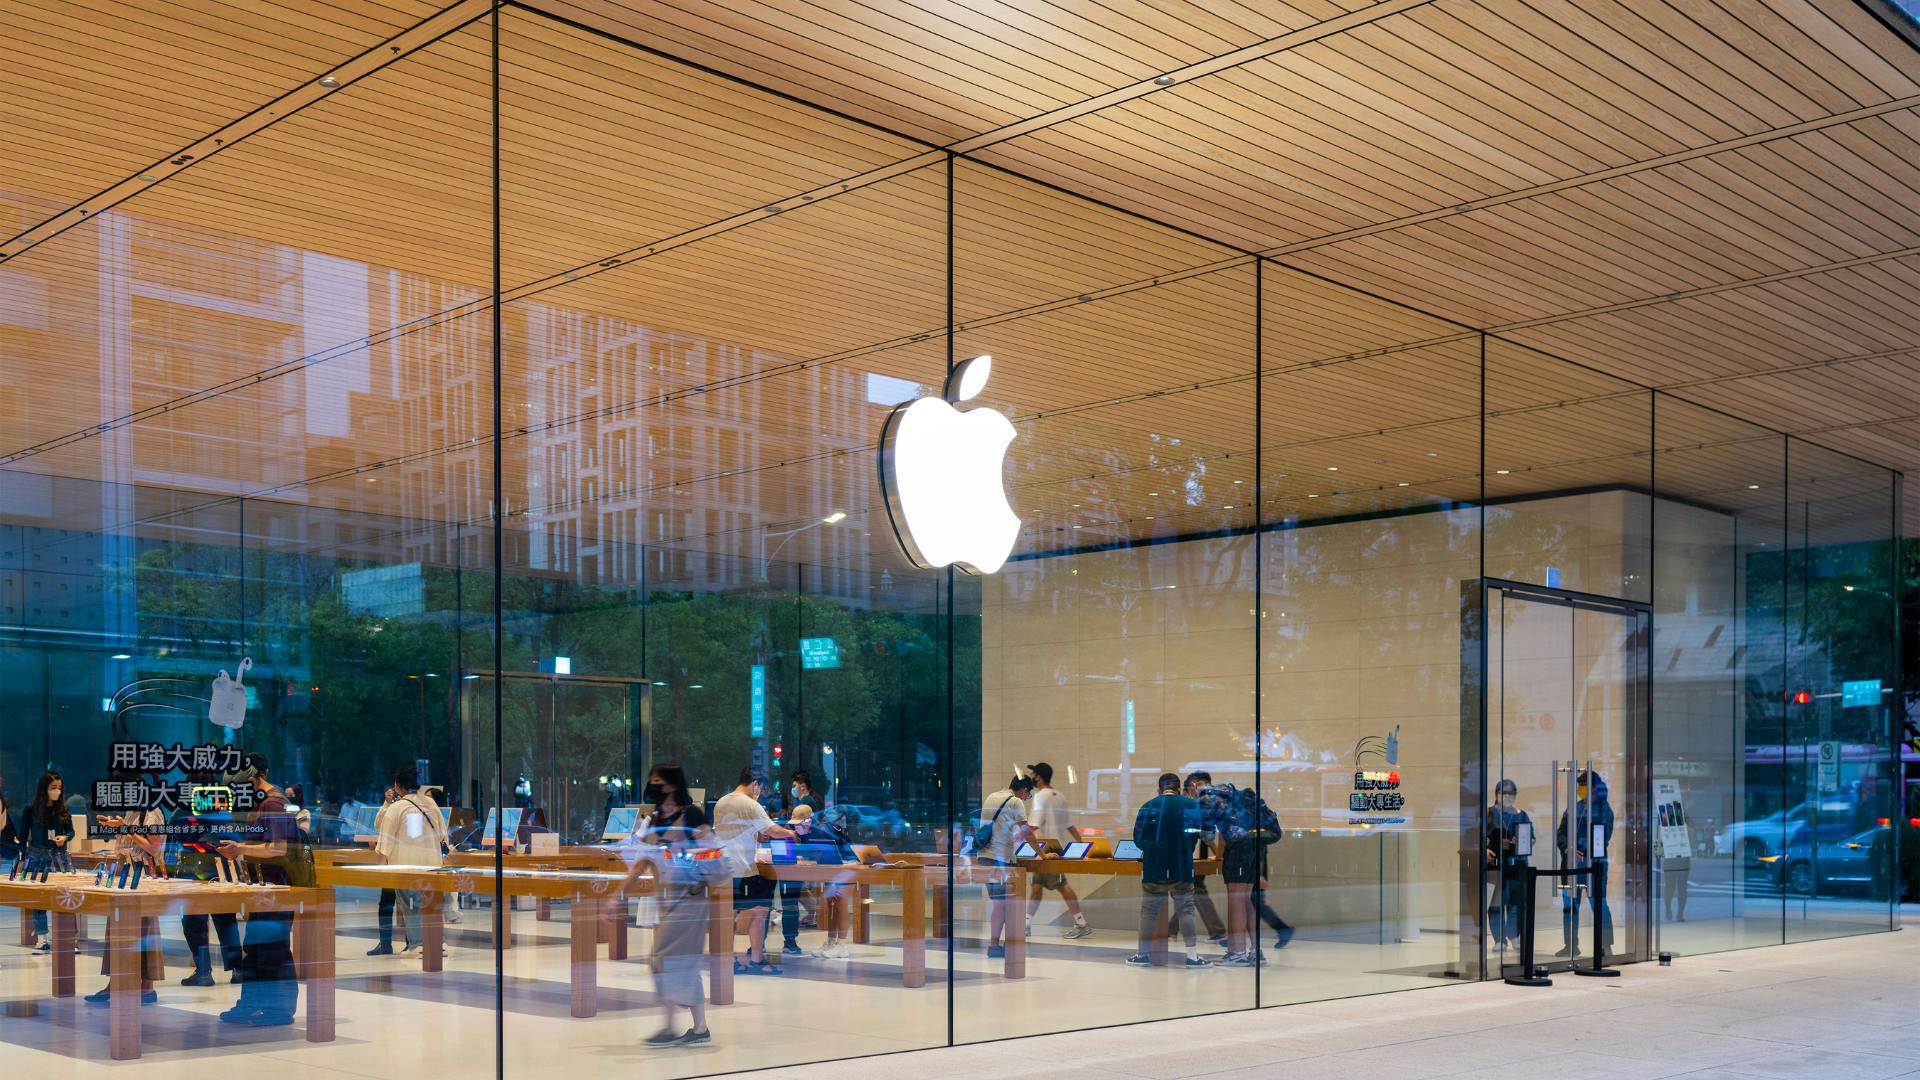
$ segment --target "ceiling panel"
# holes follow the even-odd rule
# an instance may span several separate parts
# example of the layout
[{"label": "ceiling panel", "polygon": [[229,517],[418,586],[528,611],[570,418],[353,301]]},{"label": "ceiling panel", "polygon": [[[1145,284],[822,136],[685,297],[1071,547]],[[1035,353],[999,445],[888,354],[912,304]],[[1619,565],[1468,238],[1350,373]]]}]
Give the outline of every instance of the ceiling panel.
[{"label": "ceiling panel", "polygon": [[0,22],[7,30],[9,59],[0,75],[0,141],[11,148],[0,162],[0,232],[5,238],[122,180],[439,10],[444,4],[414,0],[318,0],[313,3],[133,0],[75,3],[68,0],[2,0]]}]

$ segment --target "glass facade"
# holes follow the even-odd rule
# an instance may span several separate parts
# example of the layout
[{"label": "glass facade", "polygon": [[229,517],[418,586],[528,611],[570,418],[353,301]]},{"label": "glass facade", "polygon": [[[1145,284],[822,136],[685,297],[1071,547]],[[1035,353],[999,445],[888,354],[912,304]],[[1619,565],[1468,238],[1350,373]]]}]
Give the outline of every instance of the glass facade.
[{"label": "glass facade", "polygon": [[[0,893],[22,920],[20,944],[0,947],[1,1061],[299,1052],[314,1070],[418,1074],[491,1051],[507,1076],[607,1065],[694,1075],[1441,985],[1592,956],[1627,962],[1892,928],[1891,819],[1898,817],[1898,474],[1021,177],[1018,141],[978,157],[940,151],[520,8],[501,8],[382,66],[290,119],[8,261],[0,280],[0,791],[27,847]],[[942,396],[956,364],[985,354],[993,370],[971,404],[1011,426],[1002,481],[1021,524],[1004,567],[980,576],[910,557],[881,481],[882,428],[906,402]],[[66,846],[24,828],[51,771],[78,826]],[[241,876],[292,861],[293,891],[222,883],[221,838],[247,844]],[[223,803],[288,788],[297,832]],[[139,800],[160,811],[147,856],[110,833]],[[677,1057],[646,1050],[662,1016],[713,1041]],[[1020,841],[1090,845],[1066,859],[994,857]],[[120,895],[110,869],[132,857],[168,871]],[[116,988],[106,1011],[66,1008],[105,967]],[[160,1008],[136,1007],[142,953],[158,953]],[[217,726],[229,677],[243,666],[244,724]],[[1136,164],[1086,160],[1089,178]]]}]

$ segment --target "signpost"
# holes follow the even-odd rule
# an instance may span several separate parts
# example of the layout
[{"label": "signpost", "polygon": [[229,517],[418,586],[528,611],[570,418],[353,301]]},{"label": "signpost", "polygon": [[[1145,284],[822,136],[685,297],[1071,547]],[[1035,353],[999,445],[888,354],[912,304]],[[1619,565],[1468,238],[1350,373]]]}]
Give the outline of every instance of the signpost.
[{"label": "signpost", "polygon": [[1842,707],[1875,706],[1881,704],[1882,690],[1881,681],[1877,679],[1870,680],[1847,681],[1842,684]]},{"label": "signpost", "polygon": [[1837,791],[1841,750],[1841,744],[1836,741],[1821,741],[1818,748],[1817,772],[1818,776],[1818,790],[1822,792]]},{"label": "signpost", "polygon": [[829,637],[799,638],[799,651],[803,670],[838,669],[841,665],[836,639]]}]

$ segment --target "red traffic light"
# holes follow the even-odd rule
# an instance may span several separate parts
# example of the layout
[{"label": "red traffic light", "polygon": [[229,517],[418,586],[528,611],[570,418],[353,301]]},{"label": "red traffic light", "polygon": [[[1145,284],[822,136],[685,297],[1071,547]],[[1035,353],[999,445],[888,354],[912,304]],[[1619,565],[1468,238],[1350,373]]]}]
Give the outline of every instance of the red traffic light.
[{"label": "red traffic light", "polygon": [[1812,696],[1810,692],[1805,690],[1790,693],[1789,699],[1792,703],[1803,705],[1810,703]]}]

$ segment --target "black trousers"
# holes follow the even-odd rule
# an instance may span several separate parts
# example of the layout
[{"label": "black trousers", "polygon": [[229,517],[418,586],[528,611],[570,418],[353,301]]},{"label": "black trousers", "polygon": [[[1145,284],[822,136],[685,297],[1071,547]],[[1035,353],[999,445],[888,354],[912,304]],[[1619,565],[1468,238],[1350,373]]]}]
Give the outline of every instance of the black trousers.
[{"label": "black trousers", "polygon": [[239,968],[242,959],[241,942],[237,917],[229,912],[209,915],[188,915],[181,918],[182,931],[194,963],[196,973],[211,974],[211,952],[209,946],[209,929],[218,936],[223,970],[233,971]]},{"label": "black trousers", "polygon": [[781,904],[781,924],[785,946],[796,946],[801,912],[800,900],[805,888],[805,882],[782,882],[778,885]]},{"label": "black trousers", "polygon": [[293,1016],[297,1003],[298,986],[290,941],[293,921],[292,913],[252,913],[246,922],[242,953],[243,975],[239,1005],[243,1008],[259,1010],[268,1015],[281,1018]]}]

